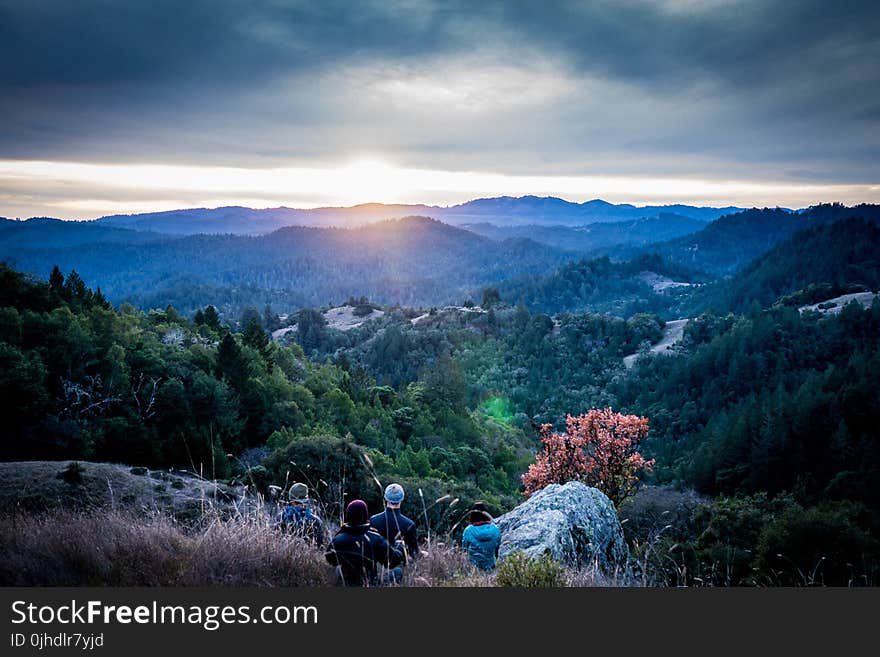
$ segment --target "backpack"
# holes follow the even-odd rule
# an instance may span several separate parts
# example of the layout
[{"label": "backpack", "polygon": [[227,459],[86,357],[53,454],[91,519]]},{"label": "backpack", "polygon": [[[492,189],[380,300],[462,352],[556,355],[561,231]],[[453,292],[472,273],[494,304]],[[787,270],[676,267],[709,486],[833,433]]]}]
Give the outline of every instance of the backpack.
[{"label": "backpack", "polygon": [[281,517],[281,523],[286,526],[297,525],[305,525],[312,516],[311,512],[305,507],[289,505],[283,509]]}]

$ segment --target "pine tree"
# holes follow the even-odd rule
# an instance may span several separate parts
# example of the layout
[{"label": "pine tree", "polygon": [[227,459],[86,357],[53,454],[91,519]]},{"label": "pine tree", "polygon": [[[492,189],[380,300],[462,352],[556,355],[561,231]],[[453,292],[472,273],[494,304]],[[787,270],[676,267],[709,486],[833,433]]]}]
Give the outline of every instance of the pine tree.
[{"label": "pine tree", "polygon": [[103,294],[100,287],[97,288],[92,297],[92,305],[108,310],[112,308],[112,306]]},{"label": "pine tree", "polygon": [[263,328],[258,317],[250,316],[244,328],[242,336],[243,342],[247,345],[257,350],[262,354],[265,354],[269,341],[269,337]]},{"label": "pine tree", "polygon": [[240,387],[244,380],[246,374],[244,358],[242,356],[240,347],[231,333],[227,333],[219,345],[217,357],[218,374],[228,380],[233,386]]},{"label": "pine tree", "polygon": [[219,316],[216,309],[213,305],[209,305],[205,308],[204,315],[204,324],[213,330],[219,332],[221,328]]},{"label": "pine tree", "polygon": [[63,295],[65,278],[56,264],[53,268],[49,278],[49,284],[51,291],[60,296]]}]

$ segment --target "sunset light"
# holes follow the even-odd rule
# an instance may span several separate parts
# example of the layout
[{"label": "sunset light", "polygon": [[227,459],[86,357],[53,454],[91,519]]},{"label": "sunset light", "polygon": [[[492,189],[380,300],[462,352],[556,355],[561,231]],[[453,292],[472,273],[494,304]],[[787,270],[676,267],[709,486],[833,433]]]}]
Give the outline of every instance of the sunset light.
[{"label": "sunset light", "polygon": [[614,202],[649,204],[688,203],[698,205],[742,205],[803,207],[832,199],[845,202],[880,201],[880,186],[659,177],[506,175],[495,173],[404,168],[376,159],[362,159],[334,168],[290,167],[265,169],[157,164],[103,164],[39,161],[0,161],[0,196],[11,216],[25,216],[36,211],[29,196],[18,199],[10,192],[16,188],[59,188],[67,191],[65,197],[48,200],[40,207],[41,214],[69,219],[87,219],[109,214],[144,212],[192,207],[216,207],[236,205],[259,208],[284,206],[298,208],[356,205],[366,203],[448,205],[461,203],[478,196],[556,196],[579,202],[599,198]]}]

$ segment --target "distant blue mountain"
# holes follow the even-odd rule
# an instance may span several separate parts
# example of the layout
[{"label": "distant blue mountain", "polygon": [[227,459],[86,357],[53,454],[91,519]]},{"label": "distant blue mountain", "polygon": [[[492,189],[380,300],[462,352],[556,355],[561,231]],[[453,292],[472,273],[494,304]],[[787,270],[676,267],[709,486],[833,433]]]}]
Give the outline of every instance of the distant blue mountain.
[{"label": "distant blue mountain", "polygon": [[702,220],[670,213],[660,213],[656,216],[627,220],[608,220],[576,226],[553,224],[520,224],[502,225],[486,222],[460,225],[470,231],[497,240],[516,238],[527,238],[536,242],[564,250],[594,255],[613,254],[619,256],[625,254],[627,248],[632,249],[698,232],[706,227],[707,223]]},{"label": "distant blue mountain", "polygon": [[629,204],[612,204],[599,198],[581,203],[575,203],[554,197],[538,197],[534,196],[512,197],[503,197],[478,199],[442,210],[439,217],[451,223],[467,222],[476,219],[488,221],[487,217],[505,221],[490,221],[499,225],[512,224],[550,224],[585,225],[590,223],[624,221],[657,216],[661,214],[674,214],[702,221],[709,222],[723,215],[740,211],[735,207],[714,208],[682,205],[650,206],[639,207]]},{"label": "distant blue mountain", "polygon": [[265,234],[286,226],[354,226],[386,219],[417,215],[432,217],[453,225],[489,223],[501,226],[548,225],[580,226],[596,223],[620,222],[672,214],[708,223],[723,215],[739,211],[736,207],[719,208],[678,205],[637,207],[629,204],[616,205],[598,199],[576,204],[559,198],[530,196],[483,198],[448,207],[375,203],[344,207],[330,207],[311,209],[280,208],[256,209],[234,206],[211,209],[200,208],[130,215],[116,215],[99,218],[97,222],[105,226],[180,235],[197,234]]}]

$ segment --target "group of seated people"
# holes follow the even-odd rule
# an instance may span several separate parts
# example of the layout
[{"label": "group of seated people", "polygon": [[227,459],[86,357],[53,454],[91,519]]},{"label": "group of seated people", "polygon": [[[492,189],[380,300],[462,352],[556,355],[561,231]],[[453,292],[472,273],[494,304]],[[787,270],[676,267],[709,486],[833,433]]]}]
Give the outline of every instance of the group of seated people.
[{"label": "group of seated people", "polygon": [[[406,564],[419,557],[420,550],[416,523],[400,511],[405,497],[404,487],[397,483],[389,484],[384,491],[385,509],[371,517],[366,502],[357,498],[345,507],[343,524],[328,543],[321,519],[309,508],[308,488],[305,484],[297,483],[290,488],[288,503],[281,512],[280,525],[286,529],[300,534],[322,547],[326,545],[325,558],[334,569],[339,585],[356,587],[389,585],[401,582]],[[495,569],[501,538],[500,531],[484,503],[476,502],[468,513],[469,523],[462,534],[462,547],[473,565],[484,572]]]}]

